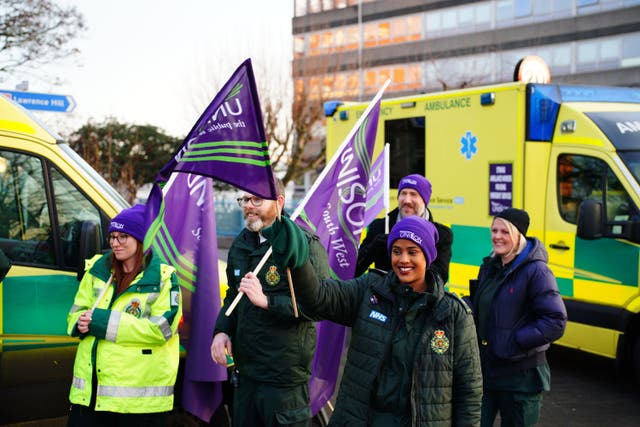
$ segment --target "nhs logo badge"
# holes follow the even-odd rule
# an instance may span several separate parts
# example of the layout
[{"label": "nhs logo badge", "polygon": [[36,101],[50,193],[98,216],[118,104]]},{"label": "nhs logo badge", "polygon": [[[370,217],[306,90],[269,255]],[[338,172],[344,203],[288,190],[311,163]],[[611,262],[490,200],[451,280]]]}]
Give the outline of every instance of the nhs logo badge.
[{"label": "nhs logo badge", "polygon": [[369,315],[369,318],[371,318],[379,321],[383,323],[385,323],[387,320],[387,316],[381,313],[374,310],[372,310]]}]

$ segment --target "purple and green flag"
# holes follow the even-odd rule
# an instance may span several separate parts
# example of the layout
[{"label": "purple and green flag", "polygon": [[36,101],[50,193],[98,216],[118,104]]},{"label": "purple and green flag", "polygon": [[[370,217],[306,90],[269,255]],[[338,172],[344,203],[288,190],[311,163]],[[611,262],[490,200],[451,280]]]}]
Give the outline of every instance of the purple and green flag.
[{"label": "purple and green flag", "polygon": [[364,221],[365,227],[373,221],[382,210],[388,208],[389,197],[388,190],[389,186],[388,182],[389,176],[388,168],[389,162],[388,157],[390,144],[386,143],[383,152],[381,152],[371,168],[367,189],[367,195]]},{"label": "purple and green flag", "polygon": [[144,240],[145,251],[151,248],[176,268],[179,282],[183,291],[184,309],[184,321],[181,327],[181,341],[187,350],[184,377],[182,405],[189,412],[208,422],[222,399],[222,383],[227,377],[226,368],[214,363],[210,355],[210,346],[216,319],[221,306],[218,275],[218,260],[212,179],[225,182],[266,199],[276,199],[277,195],[251,62],[248,58],[234,73],[203,113],[171,160],[159,173],[147,202],[146,217],[149,228]]},{"label": "purple and green flag", "polygon": [[[310,190],[291,216],[297,224],[316,233],[327,250],[330,267],[334,276],[343,280],[351,279],[354,275],[361,233],[366,225],[364,221],[367,199],[367,186],[369,180],[377,130],[381,96],[388,83],[388,81],[380,90],[326,166]],[[346,332],[346,327],[327,321],[317,322],[317,337],[316,350],[312,366],[312,374],[309,385],[312,413],[316,415],[331,397],[335,389]]]},{"label": "purple and green flag", "polygon": [[208,421],[222,400],[222,382],[228,378],[226,368],[213,362],[210,355],[210,345],[217,315],[221,307],[221,301],[218,277],[218,259],[213,190],[213,179],[204,176],[185,173],[179,173],[172,176],[168,190],[164,196],[165,209],[164,218],[152,243],[152,250],[169,264],[175,267],[183,298],[183,321],[180,328],[181,345],[187,350],[183,379],[182,402],[183,408],[202,419]]}]

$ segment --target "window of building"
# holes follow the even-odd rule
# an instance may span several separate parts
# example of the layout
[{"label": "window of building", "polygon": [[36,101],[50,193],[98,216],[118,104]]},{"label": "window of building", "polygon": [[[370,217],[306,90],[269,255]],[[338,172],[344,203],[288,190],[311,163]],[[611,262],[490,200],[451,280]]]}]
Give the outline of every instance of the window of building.
[{"label": "window of building", "polygon": [[326,32],[323,32],[321,35],[320,47],[324,52],[328,51],[332,49],[333,33],[330,31]]},{"label": "window of building", "polygon": [[314,34],[309,34],[309,55],[316,55],[320,52],[318,52],[320,45],[320,35],[317,33],[312,33]]},{"label": "window of building", "polygon": [[595,41],[585,41],[577,44],[577,50],[576,61],[577,71],[582,72],[590,71],[596,69],[598,54],[598,43]]},{"label": "window of building", "polygon": [[441,23],[441,13],[436,11],[437,12],[428,13],[426,17],[427,32],[430,34],[434,34],[441,30],[442,26]]},{"label": "window of building", "polygon": [[407,27],[407,35],[410,40],[420,40],[422,37],[422,15],[411,15],[406,17]]},{"label": "window of building", "polygon": [[496,21],[500,22],[509,21],[513,20],[513,11],[512,13],[513,5],[513,0],[502,0],[496,2]]},{"label": "window of building", "polygon": [[321,11],[321,4],[320,0],[308,0],[308,13],[316,13]]},{"label": "window of building", "polygon": [[533,15],[538,16],[550,15],[553,9],[553,4],[551,0],[537,0],[532,3],[533,11]]},{"label": "window of building", "polygon": [[482,29],[489,28],[491,24],[491,8],[489,3],[480,4],[474,7],[475,17],[474,22],[475,20],[475,29]]},{"label": "window of building", "polygon": [[640,33],[634,33],[636,34],[626,35],[622,37],[622,61],[621,65],[624,67],[631,67],[640,65]]},{"label": "window of building", "polygon": [[364,25],[364,47],[372,47],[376,46],[377,42],[377,23],[369,23]]},{"label": "window of building", "polygon": [[527,17],[532,15],[532,7],[531,0],[515,0],[514,7],[514,16],[517,18]]},{"label": "window of building", "polygon": [[389,21],[384,21],[379,23],[378,24],[377,34],[378,38],[378,44],[388,44],[391,40],[391,25]]},{"label": "window of building", "polygon": [[307,0],[295,0],[294,10],[295,12],[294,13],[296,17],[301,16],[303,16],[307,14]]},{"label": "window of building", "polygon": [[296,36],[295,35],[293,45],[294,43],[294,54],[297,58],[298,57],[304,56],[305,50],[305,37],[303,36]]},{"label": "window of building", "polygon": [[351,26],[346,29],[346,41],[345,50],[353,50],[357,49],[359,44],[360,36],[359,30],[357,26]]},{"label": "window of building", "polygon": [[326,11],[333,9],[334,5],[333,4],[333,0],[322,0],[322,8],[325,12]]},{"label": "window of building", "polygon": [[457,28],[457,15],[456,10],[450,9],[442,12],[442,30],[451,30]]}]

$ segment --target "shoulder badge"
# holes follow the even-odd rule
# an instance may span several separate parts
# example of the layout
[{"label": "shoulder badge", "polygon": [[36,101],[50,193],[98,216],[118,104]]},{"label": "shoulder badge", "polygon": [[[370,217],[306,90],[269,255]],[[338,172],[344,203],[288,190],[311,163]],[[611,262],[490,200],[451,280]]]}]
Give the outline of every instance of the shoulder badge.
[{"label": "shoulder badge", "polygon": [[431,348],[435,353],[440,354],[444,354],[448,349],[450,344],[448,339],[445,334],[444,330],[436,329],[430,343]]},{"label": "shoulder badge", "polygon": [[138,298],[131,300],[131,302],[125,307],[124,312],[125,312],[132,315],[137,318],[140,318],[142,313],[141,306],[141,302]]},{"label": "shoulder badge", "polygon": [[266,274],[266,281],[268,285],[273,286],[277,285],[279,283],[280,279],[280,275],[277,270],[277,266],[273,265],[269,266],[269,270]]}]

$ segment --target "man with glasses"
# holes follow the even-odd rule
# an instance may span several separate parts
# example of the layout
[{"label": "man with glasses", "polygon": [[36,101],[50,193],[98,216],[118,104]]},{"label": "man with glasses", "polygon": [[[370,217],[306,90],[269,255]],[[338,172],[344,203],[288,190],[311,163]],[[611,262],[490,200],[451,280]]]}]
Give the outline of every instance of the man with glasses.
[{"label": "man with glasses", "polygon": [[[285,202],[284,187],[280,180],[276,180],[277,200],[266,200],[245,192],[237,201],[242,209],[246,227],[234,240],[228,252],[227,267],[228,291],[216,323],[211,351],[213,361],[226,366],[226,353],[234,358],[235,366],[233,377],[234,390],[232,422],[234,426],[279,426],[311,426],[311,416],[308,385],[315,346],[316,333],[314,323],[298,305],[298,317],[295,317],[287,276],[286,266],[278,265],[271,256],[260,270],[255,272],[260,281],[260,287],[250,287],[251,282],[243,279],[246,274],[254,271],[270,247],[261,234],[262,230],[272,224],[282,213]],[[329,277],[330,273],[326,251],[316,236],[306,232],[309,242],[310,258],[317,274],[323,278]],[[245,294],[228,318],[225,313],[236,297],[240,289]]]}]

